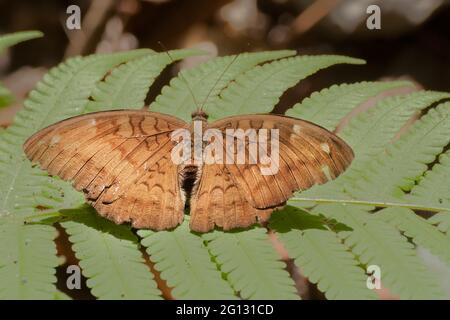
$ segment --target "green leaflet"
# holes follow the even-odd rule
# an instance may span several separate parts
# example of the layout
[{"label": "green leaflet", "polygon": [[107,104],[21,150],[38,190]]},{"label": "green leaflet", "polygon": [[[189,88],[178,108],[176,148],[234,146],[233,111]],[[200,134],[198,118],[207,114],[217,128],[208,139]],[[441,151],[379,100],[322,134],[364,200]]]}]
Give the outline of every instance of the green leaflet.
[{"label": "green leaflet", "polygon": [[29,299],[52,299],[56,292],[56,288],[54,284],[56,281],[55,268],[58,264],[58,259],[56,255],[56,246],[53,241],[57,235],[57,231],[53,227],[45,225],[24,225],[12,216],[0,218],[0,299],[18,299],[22,300]]},{"label": "green leaflet", "polygon": [[286,50],[280,51],[273,51],[253,53],[244,53],[237,56],[228,56],[215,58],[192,69],[181,71],[179,75],[171,80],[169,85],[163,88],[161,93],[150,106],[150,110],[170,114],[178,117],[186,121],[190,121],[192,112],[198,108],[203,106],[205,110],[209,110],[209,106],[216,101],[221,90],[226,87],[228,83],[234,79],[240,74],[250,69],[256,65],[270,60],[282,58],[288,56],[294,55],[296,51]]},{"label": "green leaflet", "polygon": [[358,266],[359,262],[355,258],[341,242],[333,231],[328,230],[321,219],[306,212],[292,207],[287,208],[274,214],[269,226],[275,231],[277,236],[287,249],[290,256],[295,259],[295,263],[310,281],[318,284],[318,289],[325,293],[327,299],[376,299],[377,295],[366,287],[367,277],[363,269]]},{"label": "green leaflet", "polygon": [[446,234],[450,235],[450,216],[449,212],[441,212],[443,213],[438,213],[431,217],[428,221],[433,224],[437,225],[437,228],[443,232],[448,233]]},{"label": "green leaflet", "polygon": [[285,268],[285,263],[280,261],[278,255],[271,244],[267,235],[267,230],[263,228],[254,228],[244,232],[228,232],[216,231],[204,235],[203,238],[208,241],[207,246],[211,253],[219,264],[222,272],[227,273],[227,279],[242,299],[299,299],[293,282]]},{"label": "green leaflet", "polygon": [[18,32],[4,35],[0,36],[0,54],[7,48],[15,45],[21,42],[23,42],[31,39],[38,38],[43,36],[43,33],[39,31],[21,31],[23,32]]},{"label": "green leaflet", "polygon": [[341,120],[351,111],[370,98],[388,90],[401,87],[412,86],[412,83],[401,81],[395,81],[391,82],[364,82],[349,84],[334,85],[319,92],[314,92],[310,97],[306,98],[300,103],[295,104],[293,107],[286,111],[286,115],[313,122],[329,130],[334,130]]},{"label": "green leaflet", "polygon": [[0,84],[0,109],[9,105],[13,102],[14,98],[9,90],[4,87],[4,86]]},{"label": "green leaflet", "polygon": [[415,243],[429,249],[432,253],[438,257],[450,267],[450,236],[443,234],[427,220],[417,215],[411,210],[403,208],[388,208],[382,210],[377,213],[377,216],[394,225],[402,231],[403,231],[405,235],[412,238]]},{"label": "green leaflet", "polygon": [[408,201],[415,203],[424,203],[429,205],[450,207],[450,184],[441,182],[450,181],[450,151],[448,151],[439,157],[439,162],[433,166],[431,170],[427,171],[423,177],[419,180],[418,184],[412,187],[410,194],[405,197]]},{"label": "green leaflet", "polygon": [[93,101],[89,102],[86,108],[87,112],[102,110],[125,109],[136,109],[144,107],[144,104],[148,89],[153,83],[155,79],[162,71],[166,66],[174,61],[187,57],[203,53],[198,50],[175,50],[170,52],[170,57],[166,52],[158,53],[150,53],[144,57],[129,61],[115,69],[107,77],[104,82],[99,82],[92,94]]},{"label": "green leaflet", "polygon": [[182,225],[171,231],[161,231],[157,232],[142,230],[137,233],[143,238],[141,242],[150,256],[150,260],[155,264],[155,269],[161,272],[161,278],[167,281],[167,285],[173,289],[172,292],[173,297],[177,299],[232,299],[236,297],[229,284],[224,280],[220,270],[217,269],[216,264],[212,261],[207,248],[204,244],[203,239],[199,236],[190,232],[186,218]]},{"label": "green leaflet", "polygon": [[399,232],[396,228],[376,217],[369,214],[358,206],[344,206],[337,204],[333,205],[319,205],[314,209],[314,213],[319,213],[343,223],[352,229],[352,231],[343,231],[338,234],[344,239],[346,244],[362,263],[369,265],[376,265],[380,267],[382,286],[389,288],[392,293],[403,299],[443,299],[443,292],[439,285],[439,281],[427,270],[423,263],[417,255],[412,245]]},{"label": "green leaflet", "polygon": [[77,210],[71,214],[72,220],[61,223],[69,235],[69,239],[73,244],[72,248],[80,262],[83,274],[87,279],[87,286],[92,289],[92,294],[101,299],[161,299],[160,294],[149,268],[145,265],[141,252],[137,250],[138,244],[137,238],[128,227],[115,224],[99,216],[92,208],[82,210]]},{"label": "green leaflet", "polygon": [[258,66],[237,77],[234,82],[227,87],[220,95],[221,99],[207,106],[206,111],[211,115],[211,119],[216,119],[238,114],[261,113],[268,113],[275,107],[284,91],[293,86],[299,81],[320,70],[339,63],[356,64],[361,64],[365,63],[363,60],[341,56],[298,56],[275,61],[262,66]]}]

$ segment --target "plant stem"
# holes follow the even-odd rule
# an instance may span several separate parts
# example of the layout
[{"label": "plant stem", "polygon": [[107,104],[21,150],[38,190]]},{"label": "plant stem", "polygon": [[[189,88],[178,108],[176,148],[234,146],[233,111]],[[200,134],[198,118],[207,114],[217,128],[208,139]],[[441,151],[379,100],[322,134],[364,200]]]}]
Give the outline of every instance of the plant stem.
[{"label": "plant stem", "polygon": [[291,199],[288,201],[301,202],[327,203],[352,204],[367,205],[379,207],[389,207],[408,208],[414,210],[420,210],[433,212],[450,211],[450,208],[440,207],[435,207],[404,203],[380,202],[360,200],[344,199],[334,199],[312,198],[304,198],[296,197]]}]

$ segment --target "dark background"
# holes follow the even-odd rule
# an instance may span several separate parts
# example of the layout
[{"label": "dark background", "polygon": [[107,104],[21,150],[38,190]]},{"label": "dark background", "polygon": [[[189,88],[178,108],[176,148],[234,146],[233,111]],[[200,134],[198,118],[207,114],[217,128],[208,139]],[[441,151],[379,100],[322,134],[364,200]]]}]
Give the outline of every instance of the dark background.
[{"label": "dark background", "polygon": [[[33,0],[0,0],[0,34],[23,30],[42,30],[46,37],[17,45],[0,57],[0,80],[18,96],[18,102],[8,110],[0,111],[0,124],[6,125],[20,105],[21,100],[46,70],[70,56],[98,52],[109,52],[146,46],[162,52],[159,40],[168,48],[199,47],[218,55],[274,49],[295,49],[301,54],[343,54],[366,59],[368,66],[337,66],[311,77],[286,93],[276,111],[281,111],[314,91],[334,83],[400,78],[412,80],[427,89],[440,90],[449,90],[450,84],[450,1],[446,0],[221,0],[49,0],[45,1]],[[79,5],[82,12],[82,31],[71,31],[66,29],[65,24],[67,18],[66,9],[71,4]],[[381,30],[368,30],[366,26],[368,4],[378,4],[381,9]],[[153,90],[157,89],[174,74],[166,71]],[[194,59],[183,66],[188,67],[198,62]]]}]

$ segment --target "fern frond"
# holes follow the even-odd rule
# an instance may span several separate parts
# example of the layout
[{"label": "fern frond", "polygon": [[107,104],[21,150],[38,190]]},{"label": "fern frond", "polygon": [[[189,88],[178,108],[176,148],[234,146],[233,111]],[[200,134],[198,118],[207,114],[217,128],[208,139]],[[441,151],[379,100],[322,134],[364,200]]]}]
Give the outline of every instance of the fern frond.
[{"label": "fern frond", "polygon": [[238,292],[241,298],[248,299],[299,299],[293,281],[286,270],[283,270],[286,266],[284,262],[279,261],[277,254],[270,242],[265,228],[254,228],[243,232],[228,232],[216,231],[204,235],[203,238],[208,241],[207,246],[213,256],[220,265],[221,271],[227,274],[227,279],[232,285],[234,290]]},{"label": "fern frond", "polygon": [[350,227],[353,231],[344,231],[337,233],[344,239],[346,244],[362,263],[369,265],[378,265],[381,270],[381,281],[383,286],[388,288],[402,299],[442,299],[443,293],[438,281],[426,268],[414,250],[413,245],[409,243],[405,237],[401,235],[397,229],[373,215],[369,214],[364,210],[355,206],[331,205],[321,205],[314,209],[314,213],[319,213],[336,220]]},{"label": "fern frond", "polygon": [[447,233],[448,236],[450,236],[450,213],[448,212],[441,212],[443,213],[438,213],[428,219],[429,222],[437,226],[437,228],[443,232]]},{"label": "fern frond", "polygon": [[292,108],[288,109],[285,114],[294,117],[313,122],[329,130],[334,130],[341,120],[355,108],[372,97],[374,97],[381,93],[395,88],[412,86],[412,83],[405,81],[394,81],[390,82],[363,82],[348,84],[334,85],[319,92],[314,92],[310,97],[306,98],[300,103],[295,104]]},{"label": "fern frond", "polygon": [[431,170],[427,171],[424,176],[424,177],[419,180],[419,183],[412,188],[410,193],[404,198],[414,203],[424,203],[430,205],[446,206],[450,209],[450,183],[441,183],[446,181],[450,181],[450,151],[448,151],[439,157],[439,162],[434,165]]},{"label": "fern frond", "polygon": [[405,235],[413,239],[413,242],[428,249],[450,267],[450,236],[447,236],[441,232],[427,220],[417,215],[411,210],[407,209],[389,208],[388,209],[384,209],[376,213],[376,215],[385,221],[395,226],[400,230],[404,232]]},{"label": "fern frond", "polygon": [[12,103],[14,99],[10,91],[1,84],[0,85],[0,108],[6,107]]},{"label": "fern frond", "polygon": [[200,236],[190,232],[187,219],[181,225],[172,231],[163,231],[155,232],[147,230],[141,230],[137,233],[143,238],[141,242],[150,256],[150,260],[155,263],[154,267],[161,273],[161,278],[167,281],[168,286],[172,288],[172,296],[177,299],[232,299],[237,298],[227,281],[223,279],[221,272],[217,269],[216,264],[212,261],[207,249],[204,244],[203,240]]},{"label": "fern frond", "polygon": [[149,269],[145,264],[139,246],[137,238],[127,226],[115,224],[97,215],[93,208],[76,210],[71,216],[71,221],[61,223],[69,235],[69,241],[73,244],[72,248],[80,262],[83,274],[87,279],[87,286],[92,289],[92,294],[101,299],[160,299],[160,293]]},{"label": "fern frond", "polygon": [[304,78],[332,65],[343,63],[352,64],[361,64],[366,63],[362,60],[341,56],[304,56],[292,57],[275,61],[261,66],[257,66],[241,75],[237,77],[235,81],[220,94],[220,99],[213,104],[208,106],[207,111],[211,116],[212,120],[238,114],[261,113],[268,113],[275,107],[284,91],[291,87]]},{"label": "fern frond", "polygon": [[39,31],[24,31],[20,32],[17,32],[0,36],[0,53],[6,49],[7,48],[15,45],[21,42],[23,42],[31,39],[38,38],[43,36],[43,33]]},{"label": "fern frond", "polygon": [[358,175],[352,175],[356,179],[351,188],[350,193],[357,198],[364,199],[398,199],[403,197],[405,191],[411,190],[415,183],[427,169],[427,164],[433,162],[450,140],[450,103],[445,103],[431,110],[412,126],[410,130],[394,143],[386,148],[386,153],[379,155],[360,171]]},{"label": "fern frond", "polygon": [[[404,96],[385,99],[372,108],[352,118],[341,134],[356,150],[356,158],[351,167],[335,181],[296,195],[308,200],[322,199],[334,204],[316,206],[312,213],[289,207],[273,216],[269,224],[296,263],[329,299],[376,298],[376,294],[366,288],[365,264],[375,264],[381,267],[383,285],[402,298],[442,298],[442,292],[437,279],[427,270],[410,240],[428,249],[449,264],[449,243],[450,215],[442,212],[425,221],[406,208],[433,211],[450,211],[448,188],[441,180],[448,176],[449,154],[441,155],[438,163],[428,170],[448,143],[450,102],[431,109],[397,140],[400,130],[410,117],[450,94],[423,91]],[[122,108],[141,108],[152,82],[172,60],[166,53],[157,54],[148,49],[130,52],[71,59],[50,71],[31,94],[12,126],[0,133],[0,276],[0,298],[69,298],[56,289],[55,268],[58,264],[54,239],[57,234],[55,228],[47,224],[24,225],[24,218],[40,211],[68,213],[68,219],[61,223],[68,233],[88,284],[95,296],[103,299],[160,298],[160,293],[142,255],[137,238],[129,227],[116,225],[96,215],[93,210],[82,206],[84,198],[68,184],[30,165],[23,155],[22,144],[28,136],[50,123],[86,112]],[[266,228],[255,228],[240,232],[212,232],[203,236],[189,231],[188,218],[175,230],[158,232],[140,230],[141,241],[160,276],[172,290],[173,298],[208,299],[245,299],[298,298],[292,281],[269,241]],[[284,91],[308,75],[336,63],[361,63],[361,60],[335,56],[297,57],[276,60],[293,55],[294,51],[277,51],[216,58],[190,70],[184,71],[167,86],[151,106],[152,110],[170,114],[188,120],[192,111],[203,104],[212,119],[228,115],[271,111]],[[335,86],[313,95],[288,112],[333,128],[357,105],[385,90],[407,84],[402,82],[366,83]],[[169,54],[177,60],[196,53],[180,49]],[[379,206],[393,207],[373,214],[368,211]],[[258,66],[271,59],[276,61]]]},{"label": "fern frond", "polygon": [[0,300],[18,299],[22,300],[35,299],[52,299],[56,291],[55,281],[56,283],[55,268],[58,264],[58,259],[56,255],[56,246],[53,240],[57,237],[57,232],[55,228],[47,225],[24,225],[13,216],[0,218]]},{"label": "fern frond", "polygon": [[287,208],[274,214],[269,227],[274,230],[276,234],[287,250],[291,258],[295,259],[295,264],[299,267],[310,282],[317,283],[320,291],[324,292],[327,299],[376,299],[377,295],[372,291],[367,288],[366,283],[367,277],[363,269],[358,266],[359,262],[355,258],[341,242],[334,232],[327,230],[317,217],[306,212],[288,206]]},{"label": "fern frond", "polygon": [[145,99],[149,88],[157,77],[169,63],[191,56],[203,53],[198,50],[175,50],[169,52],[170,56],[165,52],[159,53],[151,53],[141,58],[130,61],[113,70],[107,77],[104,82],[99,82],[94,90],[92,95],[93,101],[89,102],[86,108],[87,113],[99,110],[128,109],[136,109],[144,107]]},{"label": "fern frond", "polygon": [[[198,108],[204,105],[205,110],[209,110],[209,104],[212,104],[217,98],[222,89],[226,87],[230,81],[236,78],[239,74],[248,70],[258,64],[271,60],[283,58],[295,54],[295,51],[289,50],[283,50],[281,51],[273,51],[253,53],[245,53],[241,54],[237,57],[233,56],[218,57],[191,69],[181,71],[179,75],[171,80],[169,85],[165,86],[160,94],[150,106],[150,110],[170,114],[178,117],[187,121],[191,120],[191,113]],[[204,100],[208,97],[208,101]],[[186,84],[189,83],[189,88]]]}]

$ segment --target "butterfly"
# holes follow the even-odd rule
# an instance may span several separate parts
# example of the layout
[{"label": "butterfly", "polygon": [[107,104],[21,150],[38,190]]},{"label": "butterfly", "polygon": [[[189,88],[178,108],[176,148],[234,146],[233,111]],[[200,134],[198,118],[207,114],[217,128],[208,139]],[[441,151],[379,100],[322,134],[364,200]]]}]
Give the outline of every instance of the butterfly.
[{"label": "butterfly", "polygon": [[[24,150],[28,158],[50,174],[72,182],[75,189],[83,192],[87,202],[93,206],[99,214],[119,224],[129,222],[136,228],[163,230],[174,228],[183,221],[185,206],[190,206],[190,229],[199,232],[207,232],[217,227],[227,230],[246,227],[267,221],[273,211],[283,206],[293,193],[336,178],[349,166],[354,156],[352,149],[338,136],[315,124],[299,119],[273,114],[256,114],[232,116],[209,123],[205,112],[200,109],[193,113],[191,124],[176,117],[144,110],[120,110],[91,113],[64,120],[41,130],[29,138],[24,145]],[[200,123],[203,130],[213,129],[225,138],[231,129],[259,129],[276,130],[278,141],[278,168],[270,174],[262,174],[262,164],[256,161],[216,163],[188,161],[180,163],[173,161],[173,151],[181,142],[173,140],[173,133],[182,129],[194,136],[194,123]],[[245,137],[233,137],[247,152],[251,147],[251,141]],[[224,147],[224,157],[233,155],[238,150]],[[202,141],[201,148],[206,147]]]}]

